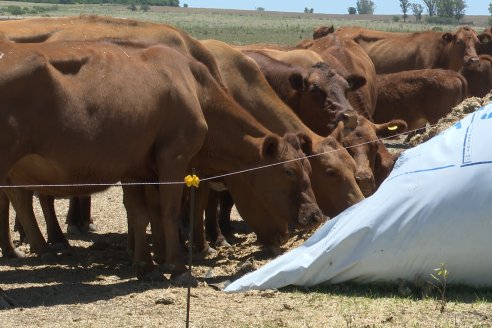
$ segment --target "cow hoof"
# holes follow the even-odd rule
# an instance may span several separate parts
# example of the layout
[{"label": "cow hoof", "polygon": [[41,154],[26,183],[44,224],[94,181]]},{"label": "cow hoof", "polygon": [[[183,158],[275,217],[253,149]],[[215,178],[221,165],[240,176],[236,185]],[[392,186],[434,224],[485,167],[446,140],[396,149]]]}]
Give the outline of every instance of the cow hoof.
[{"label": "cow hoof", "polygon": [[166,263],[162,263],[158,265],[160,271],[164,273],[172,273],[174,269],[174,265],[173,265]]},{"label": "cow hoof", "polygon": [[44,252],[40,257],[40,258],[42,262],[53,263],[58,261],[59,260],[59,256],[52,252]]},{"label": "cow hoof", "polygon": [[186,286],[194,287],[198,287],[198,281],[192,274],[190,278],[188,271],[183,273],[175,275],[172,275],[171,278],[173,285],[179,287],[188,287]]},{"label": "cow hoof", "polygon": [[63,242],[59,242],[55,243],[50,243],[50,247],[53,251],[58,252],[64,253],[68,250],[70,249],[69,245]]},{"label": "cow hoof", "polygon": [[275,256],[278,256],[282,254],[282,250],[281,250],[280,246],[271,246],[271,248],[270,249]]},{"label": "cow hoof", "polygon": [[200,253],[203,257],[207,257],[216,255],[218,252],[217,250],[209,246],[200,252]]},{"label": "cow hoof", "polygon": [[225,239],[220,239],[222,240],[217,240],[217,242],[215,244],[216,247],[221,247],[230,248],[232,247],[230,243]]},{"label": "cow hoof", "polygon": [[95,224],[91,223],[90,224],[84,225],[83,230],[84,231],[90,232],[92,233],[97,231],[97,228]]},{"label": "cow hoof", "polygon": [[77,235],[81,235],[82,233],[78,226],[74,225],[68,225],[67,228],[67,232],[68,234]]},{"label": "cow hoof", "polygon": [[4,257],[11,259],[18,258],[25,258],[26,256],[27,255],[23,252],[19,250],[14,248],[13,250],[3,253]]},{"label": "cow hoof", "polygon": [[143,281],[166,281],[168,280],[161,271],[157,268],[156,268],[149,272],[147,273],[140,278],[139,279]]}]

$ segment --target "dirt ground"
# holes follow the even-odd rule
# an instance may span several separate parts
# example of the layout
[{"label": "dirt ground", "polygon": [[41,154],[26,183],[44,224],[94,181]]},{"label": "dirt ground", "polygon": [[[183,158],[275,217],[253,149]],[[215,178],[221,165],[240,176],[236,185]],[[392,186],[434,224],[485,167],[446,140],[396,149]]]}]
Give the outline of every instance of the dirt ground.
[{"label": "dirt ground", "polygon": [[[121,188],[115,187],[93,197],[92,214],[99,231],[85,235],[67,235],[72,246],[71,253],[61,255],[57,263],[47,263],[32,255],[25,259],[0,259],[0,311],[0,327],[185,327],[187,310],[187,288],[173,286],[170,282],[142,282],[135,278],[130,259],[126,252],[126,214],[123,207]],[[206,259],[194,259],[193,274],[199,279],[199,287],[191,289],[190,308],[190,327],[380,327],[384,326],[413,327],[457,327],[492,327],[492,294],[488,291],[466,289],[448,295],[445,313],[439,311],[439,295],[431,292],[428,296],[403,284],[398,286],[365,286],[341,285],[308,289],[288,288],[280,290],[227,294],[219,290],[225,283],[259,267],[274,257],[258,245],[254,236],[234,212],[235,239],[232,248],[219,248],[216,254]],[[464,112],[490,101],[492,95],[482,99],[472,99],[451,114],[457,118]],[[56,200],[57,211],[64,232],[67,226],[63,223],[67,211],[68,200]],[[394,152],[411,146],[403,143],[403,136],[387,143]],[[306,236],[294,235],[283,250],[300,245]],[[40,208],[36,199],[35,209],[40,225],[44,229]],[[29,254],[29,245],[18,244],[20,249]],[[425,137],[414,137],[413,142],[423,141]],[[438,124],[442,128],[452,120]],[[18,235],[14,232],[14,239],[18,241]],[[11,209],[11,222],[14,215]]]}]

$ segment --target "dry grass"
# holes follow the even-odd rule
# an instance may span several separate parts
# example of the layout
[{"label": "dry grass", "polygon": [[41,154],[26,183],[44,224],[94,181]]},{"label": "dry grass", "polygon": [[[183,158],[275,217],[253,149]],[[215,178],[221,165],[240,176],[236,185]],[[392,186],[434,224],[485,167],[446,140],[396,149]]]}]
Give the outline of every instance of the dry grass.
[{"label": "dry grass", "polygon": [[[216,255],[208,259],[195,260],[193,271],[201,283],[191,293],[191,327],[492,327],[492,294],[490,290],[479,290],[455,286],[448,290],[446,309],[442,315],[439,310],[438,294],[425,288],[406,285],[370,285],[362,286],[347,284],[306,289],[286,288],[279,291],[251,292],[239,294],[226,294],[216,289],[216,285],[235,278],[267,262],[272,256],[259,247],[253,234],[247,231],[235,212],[235,226],[240,229],[232,249],[220,249]],[[184,327],[186,314],[186,288],[172,286],[169,282],[141,282],[136,280],[126,250],[126,218],[119,187],[93,197],[93,217],[100,231],[86,236],[69,236],[73,250],[71,254],[62,255],[57,263],[48,264],[35,257],[16,260],[0,259],[0,286],[6,297],[14,302],[15,306],[0,311],[0,327]],[[173,23],[179,21],[183,28],[197,35],[201,26],[196,22],[211,24],[211,20],[224,21],[224,33],[215,25],[211,25],[207,37],[216,38],[230,33],[231,29],[238,30],[239,18],[228,16],[237,15],[256,21],[264,15],[263,21],[284,22],[290,19],[299,24],[300,33],[295,32],[294,39],[309,36],[312,27],[338,19],[344,15],[315,15],[307,18],[302,14],[268,13],[188,10],[161,8],[152,8],[152,13],[131,13],[123,7],[98,6],[111,12],[100,12],[92,7],[80,6],[67,7],[68,14],[89,13],[107,14]],[[271,39],[288,33],[292,39],[293,32],[288,30],[274,34],[268,34],[276,25],[264,25],[265,33],[251,32],[253,36],[260,35]],[[67,210],[67,200],[59,200],[56,205],[58,214],[63,217]],[[285,248],[292,248],[303,241],[295,235]],[[39,206],[35,201],[37,217],[41,218]],[[3,300],[0,289],[0,306],[7,305]],[[20,248],[28,252],[28,246],[20,244]],[[364,24],[368,20],[354,22]]]}]

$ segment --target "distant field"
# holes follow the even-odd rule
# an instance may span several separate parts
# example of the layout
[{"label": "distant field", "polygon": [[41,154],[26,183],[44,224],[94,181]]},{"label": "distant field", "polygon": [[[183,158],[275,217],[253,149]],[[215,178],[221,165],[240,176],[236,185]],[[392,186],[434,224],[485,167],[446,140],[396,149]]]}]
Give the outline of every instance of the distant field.
[{"label": "distant field", "polygon": [[[166,23],[182,29],[199,39],[216,39],[235,44],[270,42],[286,44],[295,44],[301,39],[311,37],[313,28],[320,25],[335,25],[335,27],[346,25],[357,25],[373,29],[401,32],[417,31],[431,29],[435,25],[421,24],[416,24],[413,15],[408,19],[411,23],[393,22],[393,15],[349,15],[315,14],[229,10],[167,7],[150,7],[150,11],[144,12],[137,6],[137,11],[131,11],[127,6],[103,4],[104,5],[57,5],[57,10],[47,11],[43,15],[52,16],[61,16],[85,14],[91,14],[106,15]],[[464,21],[473,23],[474,28],[480,31],[487,25],[488,16],[465,16]],[[29,7],[37,6],[50,7],[50,4],[28,3],[0,1],[0,8],[15,5],[22,7]],[[457,26],[441,26],[446,30],[454,30]]]}]

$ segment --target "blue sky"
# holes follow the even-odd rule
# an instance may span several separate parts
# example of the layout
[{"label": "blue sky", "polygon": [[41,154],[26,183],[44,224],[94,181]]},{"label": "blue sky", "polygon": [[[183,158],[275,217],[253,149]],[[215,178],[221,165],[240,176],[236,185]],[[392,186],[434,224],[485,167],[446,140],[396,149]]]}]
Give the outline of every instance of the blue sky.
[{"label": "blue sky", "polygon": [[[273,11],[303,12],[304,7],[313,8],[315,13],[346,14],[348,7],[355,6],[357,0],[348,1],[326,0],[309,0],[297,1],[275,0],[185,0],[181,0],[180,4],[188,3],[189,7],[202,8],[246,9],[247,10],[253,10],[257,7],[262,7],[266,10]],[[399,0],[372,0],[375,4],[375,14],[397,14],[401,13],[401,9],[399,5]],[[488,8],[489,0],[466,0],[467,5],[466,14],[471,15],[489,15]],[[422,0],[411,0],[412,3],[421,3],[425,7]]]}]

